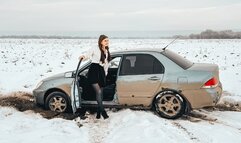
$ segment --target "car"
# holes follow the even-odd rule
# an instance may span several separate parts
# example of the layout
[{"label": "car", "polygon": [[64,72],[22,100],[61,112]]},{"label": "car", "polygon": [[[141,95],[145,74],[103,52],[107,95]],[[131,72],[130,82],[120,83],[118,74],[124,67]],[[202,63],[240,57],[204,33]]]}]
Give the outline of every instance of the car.
[{"label": "car", "polygon": [[[111,52],[112,58],[106,79],[106,86],[103,90],[103,104],[105,107],[116,108],[150,109],[162,117],[170,119],[174,119],[178,118],[194,109],[197,109],[209,106],[215,106],[221,97],[222,91],[222,85],[219,79],[219,68],[217,64],[201,63],[194,63],[166,48],[157,48],[153,49],[134,49]],[[88,71],[91,61],[83,62],[80,60],[76,70],[55,75],[42,80],[33,91],[34,98],[37,104],[56,112],[71,112],[76,113],[78,109],[92,107],[97,107],[97,104],[94,92],[87,80]]]}]

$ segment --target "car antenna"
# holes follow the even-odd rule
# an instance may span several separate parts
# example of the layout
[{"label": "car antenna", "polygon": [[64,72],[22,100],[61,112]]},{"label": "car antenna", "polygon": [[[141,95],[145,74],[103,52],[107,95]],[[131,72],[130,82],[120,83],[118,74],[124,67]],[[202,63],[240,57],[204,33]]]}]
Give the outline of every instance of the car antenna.
[{"label": "car antenna", "polygon": [[171,41],[168,45],[167,45],[161,50],[164,50],[171,44],[179,38],[177,36],[175,39]]}]

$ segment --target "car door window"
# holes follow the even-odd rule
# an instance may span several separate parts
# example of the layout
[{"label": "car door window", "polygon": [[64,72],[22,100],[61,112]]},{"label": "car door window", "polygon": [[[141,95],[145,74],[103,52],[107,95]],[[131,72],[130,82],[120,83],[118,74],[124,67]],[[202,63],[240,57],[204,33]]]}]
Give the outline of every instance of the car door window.
[{"label": "car door window", "polygon": [[151,74],[160,74],[164,73],[164,68],[160,61],[153,56],[148,54],[139,54],[137,55],[128,55],[124,56],[120,73],[120,75],[134,75]]},{"label": "car door window", "polygon": [[115,84],[115,83],[117,79],[117,75],[119,67],[120,62],[121,60],[121,56],[117,56],[119,57],[112,57],[112,59],[109,63],[109,67],[107,76],[106,77],[106,85],[110,85]]},{"label": "car door window", "polygon": [[113,57],[113,59],[108,63],[110,64],[109,68],[118,68],[119,66],[119,62],[120,64],[121,57]]}]

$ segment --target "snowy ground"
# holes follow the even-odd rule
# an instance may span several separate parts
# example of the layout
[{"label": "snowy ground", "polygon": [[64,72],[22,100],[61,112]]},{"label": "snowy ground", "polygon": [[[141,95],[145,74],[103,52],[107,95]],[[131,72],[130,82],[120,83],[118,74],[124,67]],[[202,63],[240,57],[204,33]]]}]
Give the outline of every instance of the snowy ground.
[{"label": "snowy ground", "polygon": [[[111,117],[107,120],[96,120],[94,115],[88,115],[88,118],[84,120],[66,120],[58,118],[48,120],[31,111],[20,112],[8,107],[0,107],[0,139],[1,143],[27,142],[54,142],[63,143],[68,141],[73,142],[130,142],[202,142],[207,143],[211,142],[215,143],[220,142],[241,142],[241,112],[201,110],[194,112],[201,117],[190,119],[167,120],[159,117],[148,111],[141,111],[123,110],[116,112],[108,111]],[[72,40],[54,39],[50,40],[44,39],[0,39],[0,96],[5,96],[17,91],[23,91],[31,93],[38,81],[46,77],[65,71],[74,70],[77,64],[79,55],[91,47],[96,46],[96,39],[86,39]],[[224,92],[220,104],[226,104],[230,106],[234,106],[241,107],[241,59],[241,40],[178,40],[168,48],[195,62],[214,63],[218,64],[220,69],[220,79],[223,84]],[[158,48],[163,47],[172,40],[164,39],[110,39],[110,45],[111,51],[122,49],[137,48]],[[82,124],[83,126],[79,128],[77,124]]]}]

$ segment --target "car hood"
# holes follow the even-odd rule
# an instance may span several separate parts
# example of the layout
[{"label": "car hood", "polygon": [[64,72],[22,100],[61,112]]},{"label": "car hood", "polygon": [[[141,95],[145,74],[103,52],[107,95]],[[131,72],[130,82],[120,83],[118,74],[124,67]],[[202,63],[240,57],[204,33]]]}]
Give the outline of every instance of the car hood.
[{"label": "car hood", "polygon": [[48,77],[42,80],[45,81],[54,80],[64,78],[70,78],[72,77],[68,77],[64,76],[67,74],[65,73],[72,73],[72,71],[68,71],[70,72],[66,72],[61,73]]}]

